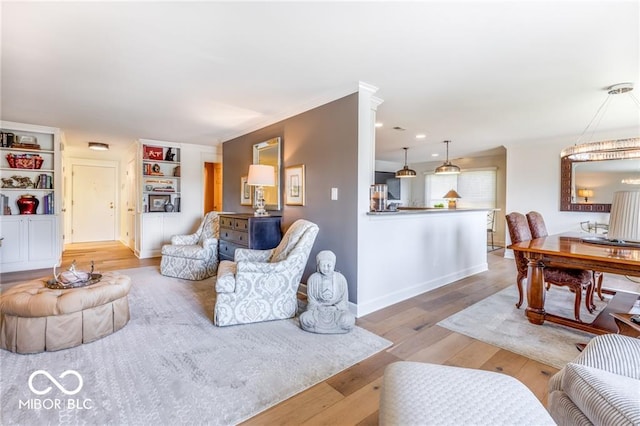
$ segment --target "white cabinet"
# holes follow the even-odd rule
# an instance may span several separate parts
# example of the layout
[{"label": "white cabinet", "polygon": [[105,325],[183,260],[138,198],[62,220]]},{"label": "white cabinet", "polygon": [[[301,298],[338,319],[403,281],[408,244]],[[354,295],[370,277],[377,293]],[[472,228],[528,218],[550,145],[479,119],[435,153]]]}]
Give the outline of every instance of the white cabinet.
[{"label": "white cabinet", "polygon": [[6,215],[0,217],[0,235],[2,239],[0,247],[0,267],[3,272],[9,272],[32,269],[51,268],[59,262],[61,254],[58,236],[58,218],[54,215]]},{"label": "white cabinet", "polygon": [[[48,127],[4,121],[0,121],[0,179],[0,238],[3,238],[0,250],[0,270],[6,272],[53,267],[59,260],[62,254],[61,199],[61,158],[60,154],[61,142],[59,129]],[[29,200],[37,200],[37,208],[33,211],[18,206],[18,200],[26,195]]]},{"label": "white cabinet", "polygon": [[184,233],[184,224],[181,215],[166,213],[148,213],[138,215],[138,219],[140,224],[138,228],[140,232],[137,236],[136,241],[136,249],[135,253],[137,257],[142,258],[157,257],[161,255],[161,249],[164,244],[169,244],[172,235]]}]

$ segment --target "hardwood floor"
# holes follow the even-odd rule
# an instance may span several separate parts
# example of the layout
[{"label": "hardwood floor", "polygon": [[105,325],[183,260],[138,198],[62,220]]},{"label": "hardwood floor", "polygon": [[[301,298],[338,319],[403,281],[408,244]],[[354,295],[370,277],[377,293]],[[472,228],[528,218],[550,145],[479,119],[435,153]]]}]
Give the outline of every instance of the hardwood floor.
[{"label": "hardwood floor", "polygon": [[[558,370],[541,363],[437,326],[437,322],[514,283],[515,279],[515,267],[513,260],[503,259],[503,249],[488,253],[489,271],[475,275],[378,311],[358,319],[356,324],[393,342],[393,346],[281,403],[247,421],[245,425],[377,425],[379,392],[384,369],[388,364],[400,360],[419,361],[501,372],[519,379],[546,405],[548,379]],[[69,244],[63,254],[62,267],[66,268],[75,258],[80,269],[87,268],[91,260],[95,260],[96,270],[101,272],[159,264],[160,258],[140,260],[125,246],[117,242]],[[50,277],[51,270],[0,274],[2,287],[30,279]]]}]

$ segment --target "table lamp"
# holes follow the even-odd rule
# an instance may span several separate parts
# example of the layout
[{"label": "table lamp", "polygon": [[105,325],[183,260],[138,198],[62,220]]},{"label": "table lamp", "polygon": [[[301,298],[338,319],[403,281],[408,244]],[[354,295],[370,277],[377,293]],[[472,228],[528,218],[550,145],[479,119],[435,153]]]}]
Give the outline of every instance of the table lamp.
[{"label": "table lamp", "polygon": [[275,170],[273,166],[267,165],[252,164],[249,168],[247,184],[251,186],[256,186],[255,197],[255,206],[256,210],[254,214],[256,216],[269,216],[269,213],[265,209],[264,190],[264,186],[275,186]]},{"label": "table lamp", "polygon": [[452,189],[446,193],[443,197],[443,198],[448,199],[448,209],[455,209],[457,208],[456,203],[456,199],[458,199],[462,197],[453,189]]},{"label": "table lamp", "polygon": [[618,191],[614,193],[610,214],[609,227],[607,238],[611,240],[626,242],[640,243],[640,191]]}]

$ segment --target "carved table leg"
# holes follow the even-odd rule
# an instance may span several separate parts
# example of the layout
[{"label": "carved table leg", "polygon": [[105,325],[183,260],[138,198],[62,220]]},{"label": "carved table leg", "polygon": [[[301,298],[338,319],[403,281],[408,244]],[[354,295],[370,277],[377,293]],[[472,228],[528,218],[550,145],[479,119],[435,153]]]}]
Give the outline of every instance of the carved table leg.
[{"label": "carved table leg", "polygon": [[541,261],[541,255],[536,253],[528,253],[527,255],[529,262],[528,267],[527,290],[527,307],[525,313],[529,321],[534,324],[539,325],[543,324],[545,320],[545,314],[544,305],[545,301],[544,280],[544,267]]}]

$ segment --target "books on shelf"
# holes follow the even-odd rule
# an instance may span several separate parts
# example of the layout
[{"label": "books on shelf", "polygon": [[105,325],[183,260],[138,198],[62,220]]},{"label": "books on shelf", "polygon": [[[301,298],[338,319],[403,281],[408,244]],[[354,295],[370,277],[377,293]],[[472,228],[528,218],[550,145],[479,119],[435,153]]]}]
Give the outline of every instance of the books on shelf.
[{"label": "books on shelf", "polygon": [[43,214],[55,214],[54,195],[53,191],[44,196],[42,201],[43,203]]},{"label": "books on shelf", "polygon": [[0,194],[0,214],[5,215],[11,214],[11,212],[9,204],[9,200],[8,196],[7,196]]},{"label": "books on shelf", "polygon": [[44,174],[40,174],[36,179],[35,188],[40,189],[53,189],[53,177],[50,175]]}]

